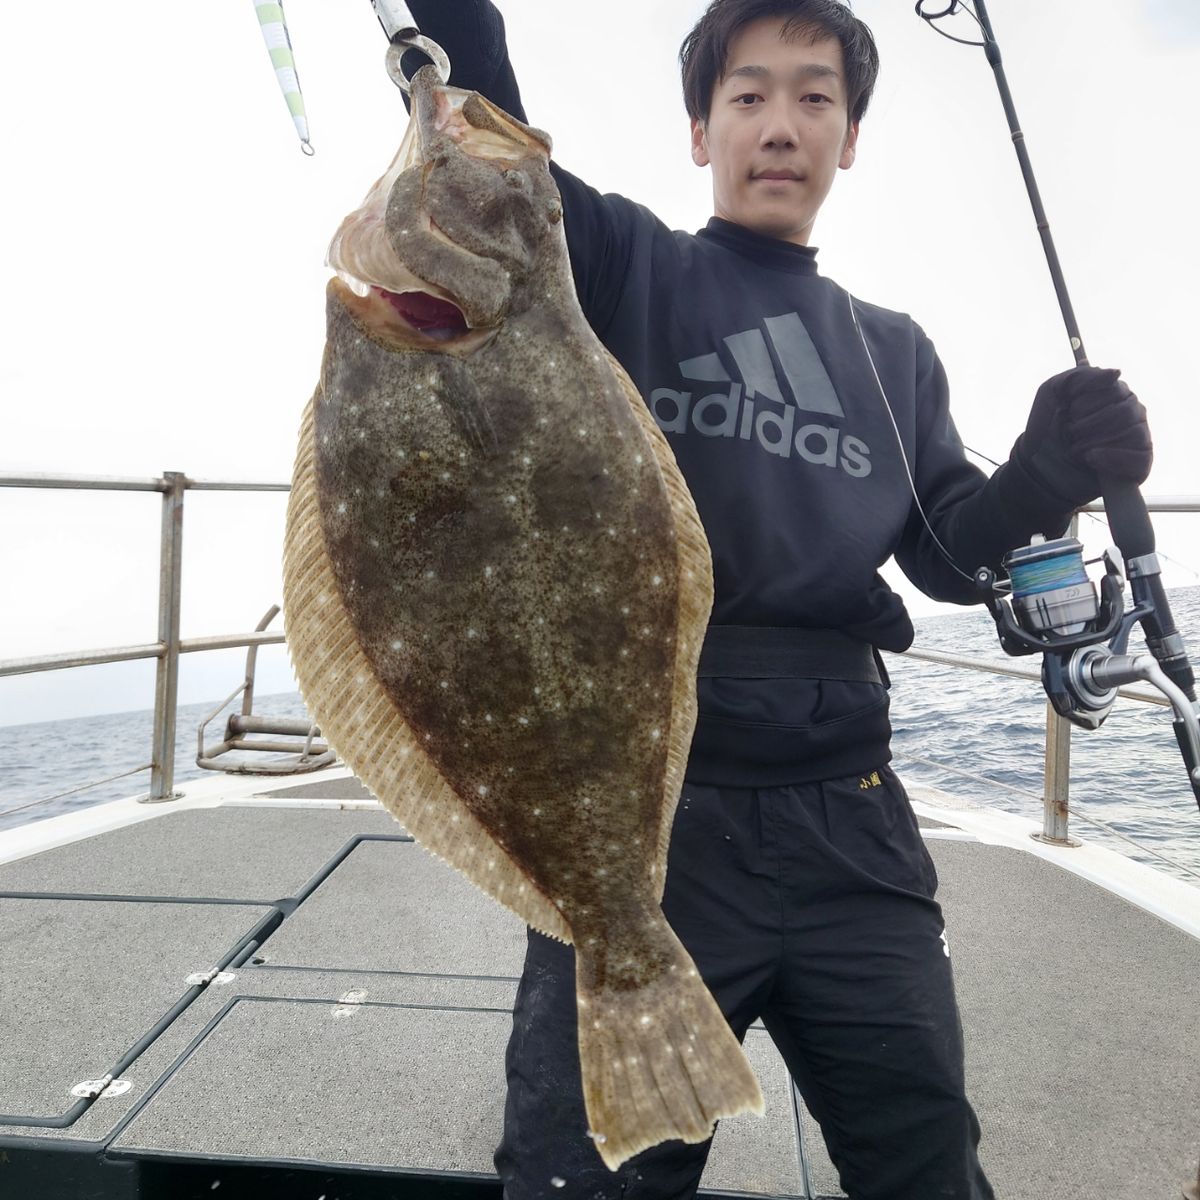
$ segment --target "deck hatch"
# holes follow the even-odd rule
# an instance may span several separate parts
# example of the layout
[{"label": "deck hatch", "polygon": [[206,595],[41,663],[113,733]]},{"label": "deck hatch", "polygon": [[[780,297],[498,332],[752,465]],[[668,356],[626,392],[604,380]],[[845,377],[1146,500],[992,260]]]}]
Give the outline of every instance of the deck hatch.
[{"label": "deck hatch", "polygon": [[[493,1176],[492,1155],[501,1131],[504,1099],[504,1051],[512,1023],[508,1011],[357,1003],[353,1020],[337,1019],[328,1001],[238,997],[228,1004],[204,1037],[113,1142],[112,1152],[141,1157],[182,1157],[407,1172],[433,1179],[462,1175]],[[787,1075],[765,1032],[751,1031],[746,1050],[762,1080],[769,1107],[765,1119],[744,1117],[722,1123],[702,1186],[706,1189],[767,1196],[804,1197]]]},{"label": "deck hatch", "polygon": [[485,897],[460,874],[412,842],[363,841],[330,875],[263,946],[259,956],[269,966],[315,967],[367,971],[391,971],[433,974],[519,977],[524,959],[526,934],[523,922]]},{"label": "deck hatch", "polygon": [[0,898],[0,1006],[5,1034],[0,1055],[0,1114],[49,1119],[66,1113],[76,1102],[70,1090],[82,1081],[100,1079],[188,991],[184,979],[199,961],[221,962],[270,910],[244,906]]}]

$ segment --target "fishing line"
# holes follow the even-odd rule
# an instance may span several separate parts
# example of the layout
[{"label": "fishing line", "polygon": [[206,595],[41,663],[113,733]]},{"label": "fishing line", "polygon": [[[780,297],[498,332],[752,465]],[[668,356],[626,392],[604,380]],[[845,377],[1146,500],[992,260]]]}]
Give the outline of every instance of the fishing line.
[{"label": "fishing line", "polygon": [[[1200,581],[1200,571],[1158,549],[1157,553],[1160,558],[1187,572]],[[995,468],[999,468],[1002,464],[989,456],[969,446],[964,445],[964,451],[982,460]],[[1101,517],[1091,512],[1079,510],[1077,515],[1083,517],[1111,532],[1108,528],[1108,523]]]},{"label": "fishing line", "polygon": [[891,406],[864,333],[859,322],[853,298],[849,292],[845,292],[854,324],[865,352],[880,395],[894,432],[912,495],[923,522],[931,538],[946,561],[960,576],[974,584],[973,573],[964,572],[937,536],[927,516],[918,493],[914,477],[904,447],[903,441]]}]

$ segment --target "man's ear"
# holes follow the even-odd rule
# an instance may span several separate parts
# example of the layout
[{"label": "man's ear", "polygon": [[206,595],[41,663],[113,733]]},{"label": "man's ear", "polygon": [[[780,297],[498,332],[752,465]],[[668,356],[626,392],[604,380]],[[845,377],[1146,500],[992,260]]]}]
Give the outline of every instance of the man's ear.
[{"label": "man's ear", "polygon": [[854,120],[849,127],[841,156],[838,163],[840,169],[849,169],[854,163],[856,156],[856,147],[859,130],[859,122]]},{"label": "man's ear", "polygon": [[703,167],[710,164],[705,125],[697,118],[691,118],[691,155],[694,163],[698,166]]}]

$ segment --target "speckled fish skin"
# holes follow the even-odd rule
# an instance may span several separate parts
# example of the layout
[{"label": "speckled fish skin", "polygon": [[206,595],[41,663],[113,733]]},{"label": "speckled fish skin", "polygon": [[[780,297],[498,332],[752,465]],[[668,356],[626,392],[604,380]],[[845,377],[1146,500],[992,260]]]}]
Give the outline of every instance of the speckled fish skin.
[{"label": "speckled fish skin", "polygon": [[[445,88],[428,67],[413,79],[415,141],[335,239],[330,262],[372,288],[364,297],[334,278],[327,298],[327,344],[321,379],[301,440],[285,561],[289,640],[304,692],[327,737],[415,836],[536,927],[576,944],[584,1096],[598,1151],[610,1167],[665,1138],[704,1139],[718,1117],[761,1107],[761,1094],[740,1049],[660,911],[667,841],[694,721],[695,668],[711,602],[711,565],[699,520],[667,447],[629,380],[604,350],[578,309],[569,268],[558,193],[548,170],[549,140],[471,94]],[[403,318],[381,289],[422,292],[456,304],[468,328],[424,333]],[[376,760],[399,739],[409,767],[385,770]]]}]

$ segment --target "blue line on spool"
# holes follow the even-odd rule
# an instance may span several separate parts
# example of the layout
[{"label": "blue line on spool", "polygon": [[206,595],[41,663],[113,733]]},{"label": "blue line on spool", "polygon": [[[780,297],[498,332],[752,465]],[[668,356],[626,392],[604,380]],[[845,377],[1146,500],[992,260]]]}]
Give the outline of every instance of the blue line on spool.
[{"label": "blue line on spool", "polygon": [[1038,547],[1029,557],[1032,561],[1021,562],[1018,557],[1023,552],[1016,552],[1007,559],[1005,564],[1011,579],[1013,597],[1018,598],[1089,583],[1082,557],[1082,546],[1073,539],[1060,539],[1068,544],[1063,548],[1047,551],[1052,544]]}]

